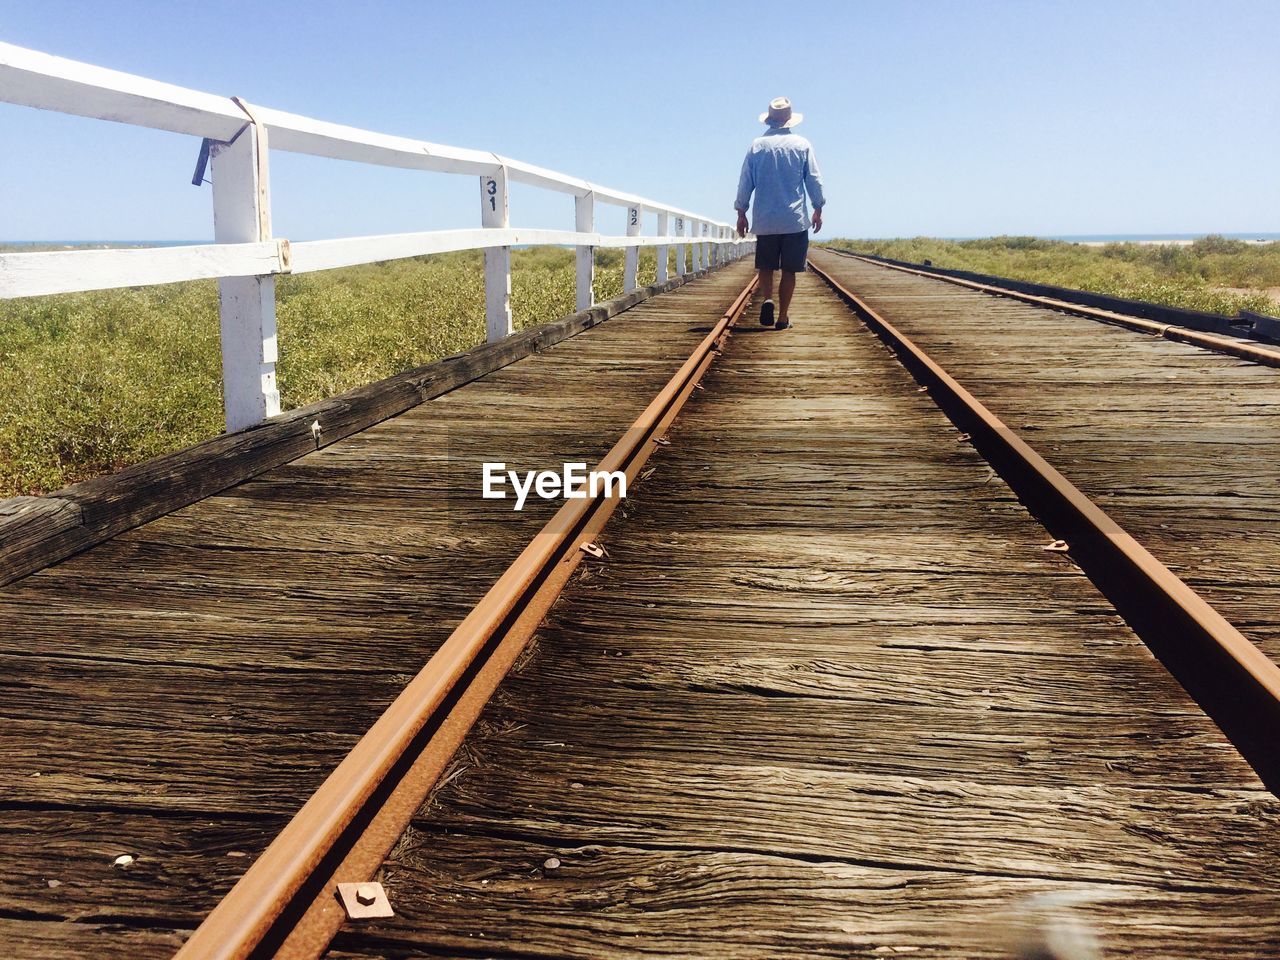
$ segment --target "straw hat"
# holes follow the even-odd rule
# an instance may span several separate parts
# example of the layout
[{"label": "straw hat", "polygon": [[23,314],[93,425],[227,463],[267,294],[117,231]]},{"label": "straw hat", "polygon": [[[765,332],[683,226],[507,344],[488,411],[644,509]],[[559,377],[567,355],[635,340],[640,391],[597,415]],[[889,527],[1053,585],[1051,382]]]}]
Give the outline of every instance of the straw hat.
[{"label": "straw hat", "polygon": [[770,126],[780,128],[793,127],[802,122],[804,114],[793,112],[791,101],[785,97],[779,97],[770,102],[768,111],[759,115],[759,122],[766,123]]}]

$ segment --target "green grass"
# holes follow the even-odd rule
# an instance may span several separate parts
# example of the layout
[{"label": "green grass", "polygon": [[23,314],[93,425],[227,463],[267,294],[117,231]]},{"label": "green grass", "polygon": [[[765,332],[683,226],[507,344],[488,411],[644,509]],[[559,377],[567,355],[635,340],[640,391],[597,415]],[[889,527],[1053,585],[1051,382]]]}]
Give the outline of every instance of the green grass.
[{"label": "green grass", "polygon": [[1280,311],[1280,303],[1265,291],[1280,289],[1280,241],[1259,245],[1210,235],[1185,246],[1116,243],[1095,247],[1030,237],[1005,237],[960,241],[920,238],[885,240],[834,240],[829,245],[914,262],[930,260],[936,266],[1003,276],[1232,316],[1242,309],[1274,314]]},{"label": "green grass", "polygon": [[[200,281],[155,287],[0,301],[0,496],[45,492],[216,436],[223,424],[216,282]],[[277,279],[278,379],[284,409],[291,409],[481,344],[485,337],[482,253],[471,251]],[[574,255],[570,249],[540,248],[513,251],[512,310],[517,328],[543,324],[575,311]],[[622,293],[622,251],[608,250],[597,255],[596,299],[608,300]],[[657,263],[652,251],[643,250],[639,283],[653,283]]]}]

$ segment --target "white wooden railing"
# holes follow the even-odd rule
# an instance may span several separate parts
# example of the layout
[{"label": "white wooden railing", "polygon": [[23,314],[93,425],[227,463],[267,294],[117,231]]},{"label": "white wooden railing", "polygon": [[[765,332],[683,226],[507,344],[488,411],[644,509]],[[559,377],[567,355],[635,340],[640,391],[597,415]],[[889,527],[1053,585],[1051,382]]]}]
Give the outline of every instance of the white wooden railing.
[{"label": "white wooden railing", "polygon": [[[674,247],[678,274],[684,275],[687,250],[693,272],[746,254],[752,242],[738,240],[729,224],[491,153],[441,145],[329,123],[0,43],[0,101],[203,137],[195,182],[202,182],[207,163],[213,183],[214,244],[156,248],[0,253],[0,299],[218,277],[226,428],[234,431],[279,413],[274,276],[466,249],[485,249],[486,334],[491,341],[510,335],[510,247],[521,245],[576,246],[577,309],[594,304],[594,250],[598,247],[625,247],[624,289],[636,289],[640,246],[657,246],[657,281],[667,280],[668,251]],[[481,229],[431,231],[291,243],[272,235],[268,165],[269,148],[371,164],[480,177]],[[575,231],[511,228],[508,207],[508,184],[513,181],[572,195],[575,199]],[[598,202],[626,208],[625,236],[596,233],[595,206]],[[656,212],[658,236],[641,236],[645,212]]]}]

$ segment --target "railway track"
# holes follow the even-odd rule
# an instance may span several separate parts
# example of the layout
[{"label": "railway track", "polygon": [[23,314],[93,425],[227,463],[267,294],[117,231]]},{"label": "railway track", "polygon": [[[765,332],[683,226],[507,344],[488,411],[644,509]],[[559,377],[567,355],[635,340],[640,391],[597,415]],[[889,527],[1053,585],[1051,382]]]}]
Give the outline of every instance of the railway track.
[{"label": "railway track", "polygon": [[1041,307],[1091,319],[1178,342],[1185,343],[1273,367],[1280,367],[1280,349],[1249,342],[1241,338],[1217,335],[1189,328],[1176,323],[1160,322],[1127,314],[1122,311],[1093,307],[1055,297],[1028,293],[1010,287],[981,282],[864,256],[848,251],[825,248],[840,256],[911,275],[932,279],[995,296],[1005,297]]},{"label": "railway track", "polygon": [[[259,463],[247,480],[117,535],[5,586],[0,593],[0,656],[10,679],[3,699],[0,846],[12,867],[0,896],[0,941],[27,957],[162,957],[176,950],[321,783],[552,515],[552,502],[533,498],[517,513],[510,500],[480,500],[482,461],[501,460],[520,468],[601,459],[716,324],[750,275],[743,265],[731,265],[642,302],[625,297],[617,323],[600,310],[527,332],[524,354],[495,357],[489,347],[359,391],[358,402],[399,404],[383,421],[266,470]],[[255,461],[262,445],[252,443],[211,463],[221,477],[229,456]],[[113,500],[136,515],[134,493]],[[428,402],[403,403],[409,391]],[[451,390],[429,390],[443,378]]]},{"label": "railway track", "polygon": [[[1248,859],[1275,855],[1267,824],[1276,806],[1236,756],[1223,766],[1222,740],[1082,578],[989,474],[969,439],[959,444],[936,407],[946,375],[924,395],[869,345],[841,301],[802,277],[794,332],[736,337],[695,408],[672,430],[669,455],[611,537],[611,557],[551,615],[538,647],[431,805],[419,812],[384,871],[404,915],[345,932],[334,945],[343,957],[406,957],[434,951],[530,956],[759,955],[839,956],[921,950],[967,956],[1005,956],[990,919],[1021,896],[1087,904],[1081,914],[1117,953],[1229,953],[1241,902],[1270,910]],[[1240,955],[1266,955],[1280,935],[1268,925]],[[1052,491],[1096,519],[1077,492]],[[1156,899],[1137,891],[1163,870]],[[1152,566],[1136,544],[1125,543],[1131,562]],[[1163,577],[1178,602],[1195,602]],[[1244,797],[1260,820],[1241,819]]]},{"label": "railway track", "polygon": [[1069,553],[1187,689],[1216,720],[1273,791],[1280,792],[1280,667],[1127,531],[955,379],[934,358],[827,271],[815,266],[819,275],[889,347],[1032,511],[1056,537],[1054,548]]},{"label": "railway track", "polygon": [[[501,681],[516,662],[587,552],[602,553],[593,544],[617,501],[570,501],[545,527],[333,775],[183,947],[182,957],[318,956],[347,920],[333,892],[348,883],[346,897],[370,882],[439,779]],[[965,435],[1059,540],[1050,547],[1068,552],[1215,717],[1272,789],[1280,782],[1270,734],[1280,719],[1280,670],[1231,625],[1042,458],[909,339],[826,272],[817,272],[893,351]],[[600,469],[624,469],[632,482],[709,366],[749,300],[749,285],[662,391],[600,465]],[[367,899],[380,906],[384,891],[370,886]]]},{"label": "railway track", "polygon": [[[320,956],[348,917],[374,916],[387,900],[372,878],[438,780],[493,694],[585,557],[604,555],[594,541],[623,498],[618,489],[602,487],[597,493],[566,501],[346,757],[179,951],[178,958],[246,958],[256,953],[286,957]],[[621,471],[632,487],[668,429],[724,345],[749,300],[755,280],[749,281],[683,364],[595,468],[600,471]]]},{"label": "railway track", "polygon": [[[648,307],[643,319],[573,339],[569,357],[596,370],[579,384],[547,355],[433,402],[452,429],[424,444],[408,414],[237,495],[154,524],[14,586],[0,617],[25,616],[22,600],[99,568],[147,558],[168,537],[185,545],[179,582],[212,582],[208,553],[241,554],[268,530],[316,572],[382,551],[403,551],[387,574],[396,588],[422,564],[394,502],[412,503],[421,478],[400,461],[406,440],[423,463],[472,458],[478,413],[542,403],[551,384],[573,398],[554,408],[608,425],[606,391],[640,411],[597,465],[639,481],[621,512],[615,495],[568,501],[534,532],[489,514],[441,519],[433,488],[415,516],[450,553],[412,584],[431,604],[387,594],[391,617],[335,576],[302,599],[354,604],[375,630],[411,614],[458,624],[296,813],[253,822],[274,836],[229,890],[138,915],[118,906],[79,909],[72,927],[132,931],[118,955],[162,955],[155,929],[175,930],[181,957],[491,955],[609,957],[635,954],[840,956],[924,950],[964,957],[1007,956],[1002,937],[1079,919],[1118,953],[1264,956],[1280,947],[1280,907],[1271,878],[1280,866],[1275,738],[1280,670],[1205,599],[1040,454],[890,316],[883,305],[939,299],[905,290],[864,297],[819,253],[797,291],[797,327],[780,334],[742,322],[753,288],[741,266]],[[497,539],[526,543],[478,599],[459,605],[438,584],[470,551],[494,558]],[[36,955],[72,956],[19,889],[0,930],[39,929],[53,946]],[[386,682],[380,652],[357,673],[342,673],[344,650],[323,653],[344,688]],[[109,802],[126,824],[164,800],[118,790]],[[376,513],[339,494],[353,478],[392,497]],[[278,498],[284,514],[251,531],[239,505]],[[69,780],[59,809],[94,816],[94,795]],[[185,854],[196,870],[213,859],[218,838]],[[278,756],[295,755],[302,747],[281,734]],[[1182,689],[1187,689],[1231,738],[1230,744]],[[206,917],[188,937],[193,902]],[[183,816],[209,815],[186,798]],[[641,362],[637,345],[663,356]]]}]

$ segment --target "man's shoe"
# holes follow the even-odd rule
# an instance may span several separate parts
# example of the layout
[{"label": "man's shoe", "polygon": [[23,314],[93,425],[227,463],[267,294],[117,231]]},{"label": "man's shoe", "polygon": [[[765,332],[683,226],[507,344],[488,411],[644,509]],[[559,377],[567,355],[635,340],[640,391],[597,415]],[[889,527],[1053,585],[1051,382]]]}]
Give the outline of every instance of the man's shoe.
[{"label": "man's shoe", "polygon": [[775,306],[773,300],[765,300],[761,308],[760,321],[762,327],[770,327],[774,325]]},{"label": "man's shoe", "polygon": [[786,329],[791,326],[789,319],[785,318],[782,318],[777,321],[776,326],[776,330],[782,330]]}]

